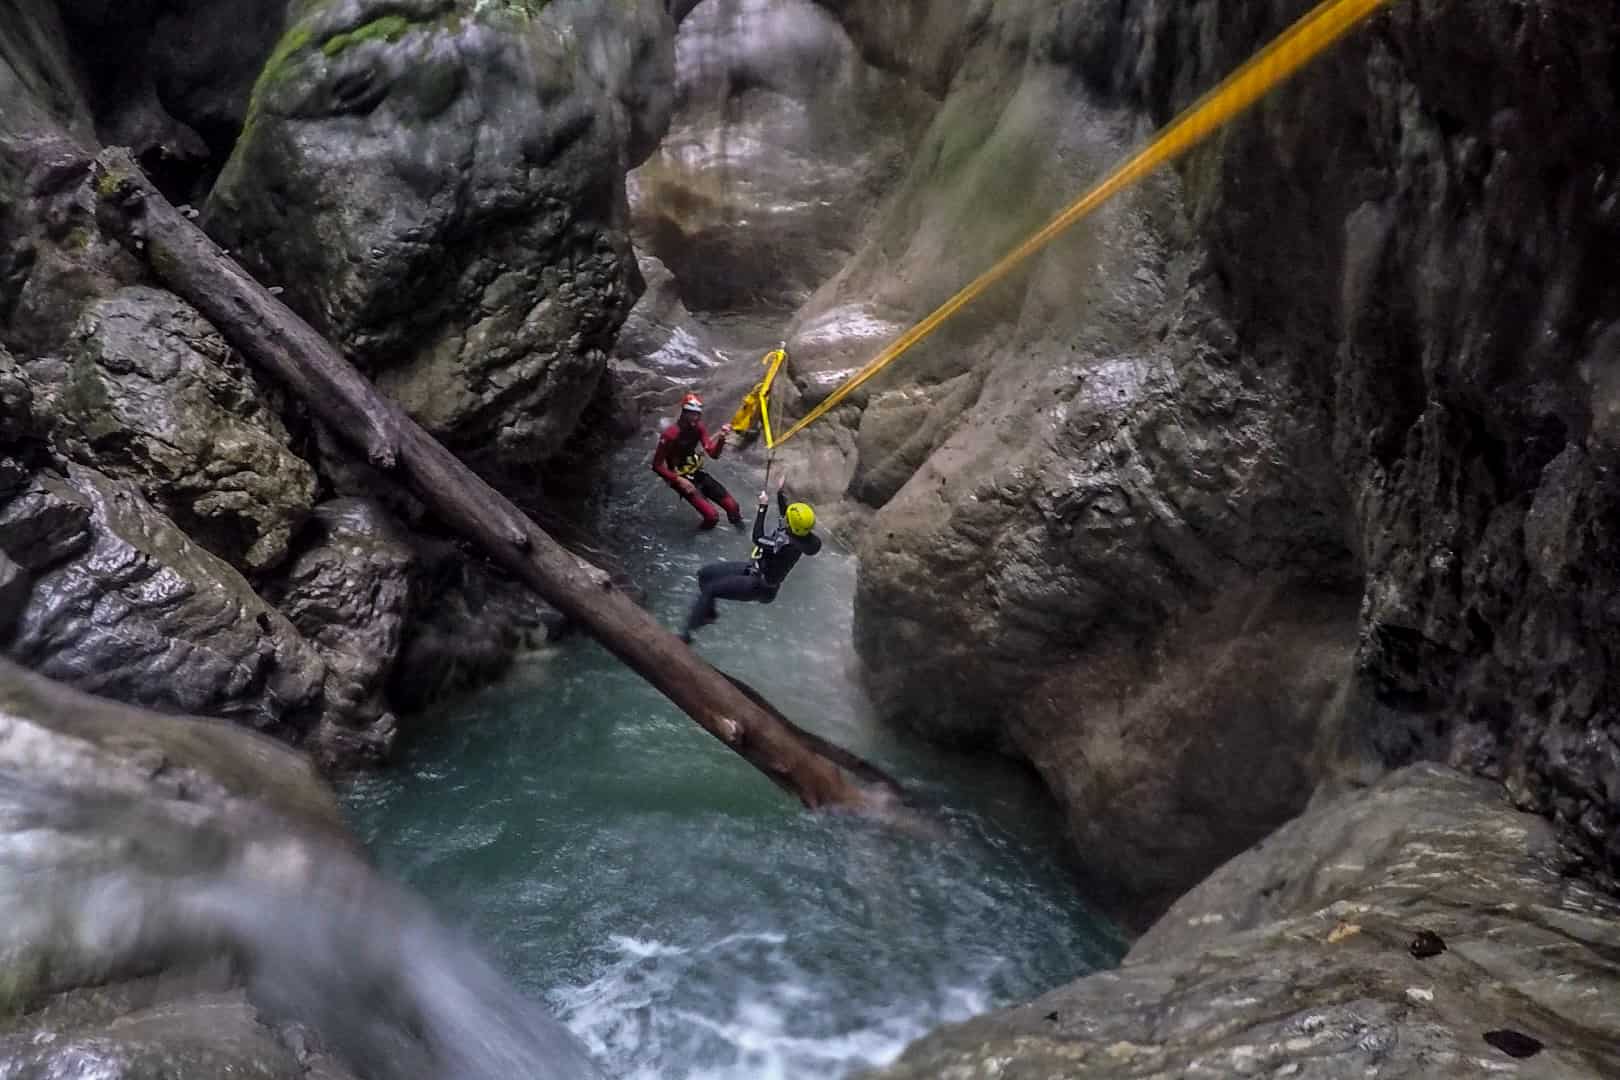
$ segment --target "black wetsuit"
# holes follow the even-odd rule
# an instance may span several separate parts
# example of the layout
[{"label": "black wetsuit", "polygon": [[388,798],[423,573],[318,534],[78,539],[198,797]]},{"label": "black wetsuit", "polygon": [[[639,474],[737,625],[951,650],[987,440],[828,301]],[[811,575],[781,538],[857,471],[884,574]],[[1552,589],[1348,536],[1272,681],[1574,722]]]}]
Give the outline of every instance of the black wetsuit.
[{"label": "black wetsuit", "polygon": [[[714,601],[721,599],[745,602],[770,603],[775,599],[780,586],[802,555],[817,555],[822,546],[821,539],[812,532],[804,536],[795,536],[783,521],[769,537],[764,534],[769,507],[760,506],[753,528],[754,549],[750,560],[718,562],[705,565],[698,573],[700,592],[686,621],[685,632],[687,636],[698,627],[714,621],[718,617]],[[785,517],[788,502],[784,492],[777,492],[778,512]]]}]

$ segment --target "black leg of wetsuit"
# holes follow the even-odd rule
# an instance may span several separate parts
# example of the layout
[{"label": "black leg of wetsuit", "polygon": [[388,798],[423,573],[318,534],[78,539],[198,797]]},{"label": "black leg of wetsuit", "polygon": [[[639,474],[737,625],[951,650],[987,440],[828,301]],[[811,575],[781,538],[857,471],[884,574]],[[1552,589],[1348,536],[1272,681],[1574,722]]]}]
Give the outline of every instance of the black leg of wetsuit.
[{"label": "black leg of wetsuit", "polygon": [[715,600],[722,599],[744,602],[768,602],[774,599],[778,589],[769,585],[757,574],[751,572],[750,564],[745,562],[718,562],[703,567],[698,574],[700,590],[685,624],[685,633],[689,634],[697,628],[717,619]]}]

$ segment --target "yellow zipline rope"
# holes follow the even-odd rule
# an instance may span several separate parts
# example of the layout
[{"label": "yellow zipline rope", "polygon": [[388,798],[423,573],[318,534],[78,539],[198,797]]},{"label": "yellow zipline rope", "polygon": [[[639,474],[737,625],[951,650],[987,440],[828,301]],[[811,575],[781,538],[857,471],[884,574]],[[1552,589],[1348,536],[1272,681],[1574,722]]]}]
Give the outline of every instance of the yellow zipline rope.
[{"label": "yellow zipline rope", "polygon": [[1390,0],[1325,0],[1171,122],[1149,146],[1113,172],[1046,225],[882,351],[774,442],[767,438],[769,448],[782,445],[927,336],[952,315],[1115,194],[1184,153],[1267,94]]}]

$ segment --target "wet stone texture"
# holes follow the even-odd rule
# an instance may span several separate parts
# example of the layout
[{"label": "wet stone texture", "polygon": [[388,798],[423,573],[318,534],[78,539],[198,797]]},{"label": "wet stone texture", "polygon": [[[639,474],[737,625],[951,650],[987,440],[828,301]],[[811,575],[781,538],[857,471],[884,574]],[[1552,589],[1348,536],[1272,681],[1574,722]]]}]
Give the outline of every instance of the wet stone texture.
[{"label": "wet stone texture", "polygon": [[[1620,28],[1600,5],[1439,2],[1394,5],[1167,174],[1113,200],[797,442],[788,456],[830,511],[863,528],[856,633],[882,711],[935,738],[1001,746],[1034,761],[1069,808],[1088,849],[1137,899],[1163,901],[1295,810],[1314,783],[1362,784],[1413,760],[1436,759],[1507,782],[1516,802],[1556,820],[1585,860],[1620,868],[1620,747],[1612,697],[1617,602],[1615,364],[1620,291],[1604,260],[1620,239],[1620,106],[1613,83]],[[853,259],[799,311],[794,386],[808,404],[897,329],[926,313],[1299,15],[1298,5],[1267,0],[1042,4],[1005,0],[962,8],[826,0],[867,56],[882,57],[940,98],[933,122]],[[1202,804],[1218,819],[1254,818],[1215,840],[1195,828],[1184,845],[1158,780],[1192,773],[1225,736],[1237,747],[1270,746],[1308,772],[1292,790],[1266,782]],[[1183,678],[1201,664],[1219,666],[1212,628],[1246,602],[1259,614],[1243,680]],[[1265,650],[1274,613],[1338,610],[1314,631],[1323,648]],[[1204,698],[1169,731],[1122,721],[1191,697]],[[1254,708],[1255,684],[1301,688],[1275,708]],[[1128,865],[1144,835],[1164,845],[1150,868]],[[1321,710],[1319,732],[1291,702]]]},{"label": "wet stone texture", "polygon": [[[131,903],[153,875],[195,880],[218,870],[234,847],[254,837],[282,836],[287,848],[261,863],[268,879],[317,863],[314,853],[338,862],[359,852],[331,795],[305,759],[284,746],[221,721],[158,714],[90,697],[0,661],[0,898],[6,910],[0,937],[0,1074],[19,1080],[92,1076],[117,1080],[241,1077],[247,1080],[344,1080],[351,1076],[288,1025],[269,1026],[242,993],[222,944],[201,934],[186,948],[164,949],[160,917]],[[302,860],[284,855],[301,844],[307,849]]]},{"label": "wet stone texture", "polygon": [[84,689],[172,711],[232,717],[252,727],[297,739],[317,720],[322,707],[323,661],[282,614],[267,604],[233,568],[194,543],[131,485],[73,465],[64,477],[41,471],[28,487],[0,505],[0,549],[34,576],[32,601],[18,621],[5,653],[31,668]]},{"label": "wet stone texture", "polygon": [[[1228,864],[1182,900],[1136,945],[1119,971],[1091,976],[1018,1007],[943,1029],[914,1044],[894,1067],[869,1074],[872,1080],[1041,1080],[1054,1077],[1340,1077],[1396,1076],[1600,1078],[1620,1071],[1620,902],[1559,874],[1554,832],[1546,821],[1508,807],[1497,786],[1430,764],[1400,770],[1374,787],[1316,808]],[[1444,941],[1444,952],[1413,956],[1413,939],[1425,930]]]},{"label": "wet stone texture", "polygon": [[541,4],[432,1],[325,0],[300,6],[256,83],[242,136],[207,204],[207,229],[368,373],[418,421],[487,477],[518,492],[534,485],[534,468],[560,451],[598,390],[615,333],[635,296],[634,260],[628,245],[624,176],[667,125],[673,70],[673,23],[655,0],[607,6],[570,0]]},{"label": "wet stone texture", "polygon": [[330,763],[381,759],[390,748],[398,724],[386,702],[386,682],[398,654],[410,603],[415,556],[400,525],[374,502],[353,497],[326,502],[316,509],[311,528],[316,537],[299,553],[269,596],[325,661],[324,695],[330,714],[312,737],[317,753]]},{"label": "wet stone texture", "polygon": [[244,363],[200,314],[167,292],[149,287],[128,287],[88,305],[74,333],[68,360],[42,359],[26,366],[36,386],[34,410],[53,417],[55,442],[64,455],[113,477],[132,481],[192,537],[223,558],[252,572],[267,569],[285,557],[291,535],[311,509],[317,484],[313,470],[289,449],[289,436]]}]

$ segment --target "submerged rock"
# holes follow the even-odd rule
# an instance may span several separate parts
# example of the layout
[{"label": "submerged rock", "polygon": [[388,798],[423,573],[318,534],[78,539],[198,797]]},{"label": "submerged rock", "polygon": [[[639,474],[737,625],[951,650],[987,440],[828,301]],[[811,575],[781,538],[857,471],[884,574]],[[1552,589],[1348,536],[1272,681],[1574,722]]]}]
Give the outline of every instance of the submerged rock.
[{"label": "submerged rock", "polygon": [[313,505],[316,481],[312,468],[290,450],[288,434],[239,357],[195,310],[167,292],[147,287],[128,287],[91,303],[82,315],[67,361],[42,360],[27,366],[43,397],[38,406],[53,415],[57,444],[68,457],[111,477],[132,481],[193,538],[221,557],[254,572],[269,568],[285,557],[289,539]]},{"label": "submerged rock", "polygon": [[662,4],[649,0],[605,6],[578,0],[531,3],[325,0],[302,5],[260,76],[242,137],[207,206],[208,229],[370,375],[417,420],[486,476],[519,489],[534,484],[533,468],[562,448],[601,381],[614,334],[633,300],[633,263],[625,231],[624,172],[663,130],[669,106],[673,25]]},{"label": "submerged rock", "polygon": [[[1620,902],[1561,872],[1554,832],[1544,820],[1511,810],[1498,786],[1435,766],[1413,766],[1369,789],[1317,807],[1230,863],[1176,904],[1132,950],[1120,971],[1091,976],[1021,1006],[943,1029],[912,1045],[895,1066],[869,1075],[889,1079],[1025,1080],[1055,1076],[1265,1075],[1318,1077],[1522,1075],[1595,1078],[1616,1074],[1620,1060]],[[1419,928],[1442,934],[1450,948],[1430,959],[1415,959],[1405,947]],[[1505,1028],[1542,1047],[1532,1060],[1516,1068],[1500,1034]]]}]

